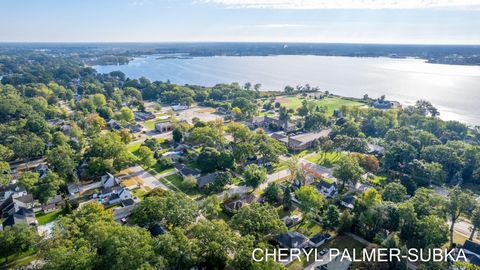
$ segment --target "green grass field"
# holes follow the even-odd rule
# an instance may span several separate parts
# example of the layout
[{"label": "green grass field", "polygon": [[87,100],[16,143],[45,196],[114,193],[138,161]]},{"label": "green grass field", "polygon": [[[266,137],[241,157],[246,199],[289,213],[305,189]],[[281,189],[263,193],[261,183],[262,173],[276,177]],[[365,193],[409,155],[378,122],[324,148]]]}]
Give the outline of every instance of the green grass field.
[{"label": "green grass field", "polygon": [[321,165],[325,167],[331,167],[345,154],[338,152],[331,152],[323,153],[325,152],[320,152],[308,156],[305,159],[311,162]]},{"label": "green grass field", "polygon": [[45,214],[36,212],[36,218],[40,226],[51,222],[54,221],[64,214],[64,210],[63,209],[59,210]]},{"label": "green grass field", "polygon": [[296,95],[291,97],[281,97],[277,99],[282,105],[289,109],[296,109],[302,107],[302,101],[306,99],[308,101],[315,101],[317,105],[325,108],[330,115],[334,110],[339,109],[343,106],[361,106],[365,104],[358,102],[338,97],[327,97],[319,100],[306,98],[297,97]]}]

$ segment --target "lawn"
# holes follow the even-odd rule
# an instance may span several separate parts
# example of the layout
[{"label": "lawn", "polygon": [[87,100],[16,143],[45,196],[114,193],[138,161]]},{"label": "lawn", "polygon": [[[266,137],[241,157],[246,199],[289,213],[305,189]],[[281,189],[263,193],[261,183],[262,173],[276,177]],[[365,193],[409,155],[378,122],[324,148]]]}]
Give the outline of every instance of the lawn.
[{"label": "lawn", "polygon": [[314,222],[309,220],[304,220],[290,229],[291,231],[295,231],[303,234],[307,237],[312,237],[317,234],[324,231],[321,227],[321,226]]},{"label": "lawn", "polygon": [[340,152],[326,152],[328,153],[323,152],[319,152],[308,156],[305,159],[311,162],[321,165],[325,167],[333,167],[333,166],[344,154]]},{"label": "lawn", "polygon": [[137,151],[140,147],[142,145],[143,141],[137,141],[132,143],[131,143],[127,145],[127,149],[128,151],[133,153],[133,152]]},{"label": "lawn", "polygon": [[175,186],[183,192],[191,197],[197,200],[200,196],[205,195],[195,186],[190,186],[185,182],[184,181],[182,176],[178,174],[171,174],[173,175],[166,176],[165,179],[169,181],[172,184],[166,183],[170,186],[173,184]]},{"label": "lawn", "polygon": [[36,214],[36,218],[40,226],[51,222],[54,221],[64,214],[64,210],[62,209],[60,210],[59,210],[52,212],[46,214],[37,212],[39,214]]},{"label": "lawn", "polygon": [[[316,100],[318,99],[311,99],[307,98],[306,101],[315,101],[317,106],[324,107],[327,111],[330,115],[334,110],[339,109],[343,106],[361,106],[365,104],[358,102],[343,98],[337,97],[327,97],[322,99]],[[296,109],[302,106],[302,101],[306,99],[299,97],[295,96],[290,97],[280,97],[278,100],[282,105],[289,109]]]},{"label": "lawn", "polygon": [[141,200],[143,200],[145,196],[147,193],[146,191],[140,188],[138,188],[134,190],[133,191],[134,196],[138,197]]}]

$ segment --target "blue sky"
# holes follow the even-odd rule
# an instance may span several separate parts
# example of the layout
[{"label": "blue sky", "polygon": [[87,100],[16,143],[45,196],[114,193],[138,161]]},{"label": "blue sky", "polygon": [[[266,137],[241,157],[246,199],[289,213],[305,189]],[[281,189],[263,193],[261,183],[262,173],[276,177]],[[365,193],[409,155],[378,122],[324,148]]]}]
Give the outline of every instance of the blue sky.
[{"label": "blue sky", "polygon": [[73,42],[155,42],[178,41],[224,41],[329,42],[375,43],[465,44],[480,44],[480,0],[309,0],[105,0],[2,0],[0,6],[0,41]]}]

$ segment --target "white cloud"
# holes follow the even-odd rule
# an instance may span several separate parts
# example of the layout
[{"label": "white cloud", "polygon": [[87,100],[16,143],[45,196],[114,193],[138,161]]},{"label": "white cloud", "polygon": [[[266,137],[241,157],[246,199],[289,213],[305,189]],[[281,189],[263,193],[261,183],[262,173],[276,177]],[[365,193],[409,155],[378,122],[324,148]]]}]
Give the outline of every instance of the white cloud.
[{"label": "white cloud", "polygon": [[261,8],[284,9],[412,9],[435,8],[465,8],[480,7],[480,0],[197,0],[196,2],[216,4],[231,8]]}]

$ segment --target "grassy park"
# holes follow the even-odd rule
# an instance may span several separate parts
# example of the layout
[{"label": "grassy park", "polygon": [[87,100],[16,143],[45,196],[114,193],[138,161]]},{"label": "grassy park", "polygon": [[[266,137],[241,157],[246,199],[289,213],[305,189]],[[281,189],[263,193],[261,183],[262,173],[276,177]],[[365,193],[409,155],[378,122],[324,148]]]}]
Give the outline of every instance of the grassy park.
[{"label": "grassy park", "polygon": [[326,109],[329,114],[333,113],[333,111],[342,107],[343,106],[360,106],[364,105],[363,103],[344,98],[336,97],[326,97],[322,99],[318,99],[304,98],[296,96],[290,96],[288,97],[280,97],[275,100],[279,102],[288,109],[292,109],[295,110],[301,107],[303,100],[314,101],[317,105]]}]

